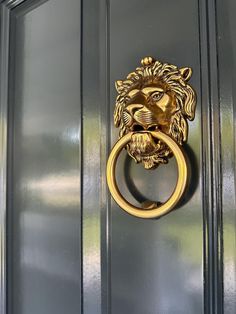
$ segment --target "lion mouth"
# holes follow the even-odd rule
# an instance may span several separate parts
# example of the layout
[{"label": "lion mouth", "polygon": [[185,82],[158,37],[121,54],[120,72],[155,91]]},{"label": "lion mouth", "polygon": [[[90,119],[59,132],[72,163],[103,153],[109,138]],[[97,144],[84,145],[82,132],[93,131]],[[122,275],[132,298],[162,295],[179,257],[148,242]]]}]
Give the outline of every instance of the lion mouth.
[{"label": "lion mouth", "polygon": [[159,144],[155,142],[155,141],[150,132],[138,132],[133,134],[131,140],[129,144],[129,149],[133,156],[149,156],[155,154],[159,147]]},{"label": "lion mouth", "polygon": [[127,151],[130,156],[138,163],[142,162],[146,169],[152,169],[156,168],[160,164],[167,163],[168,161],[167,157],[169,156],[170,152],[165,143],[164,143],[159,140],[154,139],[151,132],[145,132],[143,131],[132,134],[131,140],[127,147]]}]

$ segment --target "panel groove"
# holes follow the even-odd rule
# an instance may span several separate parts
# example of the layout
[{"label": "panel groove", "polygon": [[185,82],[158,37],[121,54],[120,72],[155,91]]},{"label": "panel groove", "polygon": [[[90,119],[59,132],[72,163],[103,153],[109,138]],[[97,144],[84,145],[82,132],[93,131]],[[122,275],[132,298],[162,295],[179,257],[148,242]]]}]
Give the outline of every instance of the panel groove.
[{"label": "panel groove", "polygon": [[10,9],[13,9],[14,8],[25,1],[27,0],[5,0],[7,1],[3,0],[1,1],[0,2],[2,2],[4,5],[5,6]]},{"label": "panel groove", "polygon": [[13,228],[13,213],[11,209],[13,208],[13,200],[10,193],[14,194],[13,193],[13,180],[11,180],[13,173],[14,161],[13,154],[13,150],[15,143],[13,135],[14,134],[13,127],[14,113],[13,106],[9,105],[13,102],[13,93],[10,92],[9,87],[10,85],[14,91],[16,87],[14,80],[15,62],[14,58],[14,54],[15,53],[11,54],[12,47],[14,47],[15,35],[16,27],[15,18],[12,18],[12,12],[10,11],[9,41],[9,68],[8,73],[9,76],[8,81],[8,127],[7,150],[7,176],[6,180],[7,188],[7,270],[6,268],[7,274],[7,301],[6,299],[7,307],[7,313],[13,313],[15,305],[12,298],[13,290],[13,284],[14,280],[13,267],[14,261],[9,257],[13,255],[13,242],[14,244],[12,232]]},{"label": "panel groove", "polygon": [[102,280],[101,278],[103,270],[101,265],[102,255],[101,241],[103,240],[103,236],[101,232],[102,218],[105,214],[106,208],[106,193],[104,189],[105,184],[104,180],[103,169],[104,161],[106,153],[106,132],[103,118],[106,119],[106,64],[105,43],[106,25],[104,19],[105,9],[104,2],[98,2],[93,0],[82,1],[82,102],[82,111],[83,127],[82,134],[83,150],[82,154],[83,168],[83,174],[82,197],[83,201],[82,232],[83,273],[82,284],[83,293],[82,308],[84,314],[94,313],[98,314],[102,313]]},{"label": "panel groove", "polygon": [[205,288],[205,313],[214,314],[223,313],[223,290],[222,269],[223,265],[222,230],[222,202],[221,181],[222,177],[221,172],[221,149],[220,126],[220,113],[218,87],[219,83],[216,38],[217,34],[216,21],[215,0],[204,1],[200,0],[199,3],[200,47],[201,61],[201,76],[202,130],[202,158],[203,190],[204,238],[204,266]]},{"label": "panel groove", "polygon": [[6,296],[7,298],[6,289],[6,228],[7,230],[6,221],[6,207],[7,209],[6,200],[6,194],[7,160],[7,123],[8,107],[7,103],[8,85],[8,66],[9,44],[9,10],[3,3],[1,6],[1,55],[0,74],[1,78],[0,103],[0,131],[1,135],[0,140],[1,163],[0,168],[0,231],[1,240],[0,259],[0,268],[1,266],[0,275],[0,310],[2,314],[6,314],[6,306]]},{"label": "panel groove", "polygon": [[84,312],[84,301],[83,303],[84,288],[83,281],[84,283],[83,264],[84,264],[83,253],[84,249],[83,234],[83,201],[84,203],[83,196],[83,74],[82,76],[83,70],[83,36],[84,32],[83,27],[84,22],[83,19],[83,0],[80,0],[80,5],[81,11],[80,16],[81,20],[80,27],[80,70],[81,68],[80,77],[80,115],[81,113],[80,120],[80,132],[79,136],[80,142],[80,207],[81,205],[80,212],[81,213],[80,220],[81,218],[80,227],[81,227],[80,231],[80,235],[81,243],[80,241],[81,249],[80,247],[81,261],[80,270],[81,276],[81,280],[80,285],[81,293],[80,297],[81,301],[81,306],[80,313],[83,314]]},{"label": "panel groove", "polygon": [[101,67],[105,69],[101,74],[101,80],[104,80],[105,105],[101,104],[101,124],[101,142],[100,144],[102,148],[101,155],[102,185],[101,206],[101,230],[104,230],[101,234],[101,276],[102,284],[101,282],[102,303],[101,305],[103,314],[111,314],[111,238],[111,200],[106,181],[106,164],[110,150],[110,130],[111,126],[110,115],[110,0],[105,0],[101,2],[101,8],[102,18],[105,22],[104,29],[101,29],[101,33],[105,32],[104,41],[101,46]]},{"label": "panel groove", "polygon": [[[83,127],[82,133],[83,151],[83,182],[82,186],[83,204],[83,215],[82,219],[83,227],[83,278],[82,282],[83,296],[83,314],[98,313],[107,314],[111,312],[110,305],[111,286],[110,283],[110,197],[108,193],[106,181],[106,162],[108,154],[110,150],[110,105],[109,101],[110,97],[110,88],[109,27],[109,0],[104,0],[99,2],[92,0],[88,1],[83,1],[82,32],[82,97]],[[91,168],[95,168],[89,179],[85,180],[89,175]],[[91,259],[90,255],[91,253],[96,261]],[[93,23],[88,22],[92,19]]]}]

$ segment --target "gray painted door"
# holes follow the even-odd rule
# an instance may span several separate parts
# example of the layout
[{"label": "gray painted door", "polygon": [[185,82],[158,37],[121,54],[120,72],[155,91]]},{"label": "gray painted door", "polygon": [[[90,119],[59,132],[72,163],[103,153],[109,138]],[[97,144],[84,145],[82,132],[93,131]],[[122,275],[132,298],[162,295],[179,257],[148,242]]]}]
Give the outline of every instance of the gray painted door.
[{"label": "gray painted door", "polygon": [[[234,0],[150,0],[146,1],[136,0],[52,0],[10,0],[1,2],[0,114],[0,179],[0,216],[1,240],[0,305],[2,314],[197,314],[236,314],[236,263],[235,148],[235,120],[236,60],[235,19],[236,5]],[[193,70],[192,85],[197,93],[198,101],[195,121],[191,124],[188,144],[185,148],[191,163],[191,184],[180,207],[158,220],[145,220],[129,216],[113,202],[107,188],[105,175],[106,161],[111,147],[116,141],[118,132],[113,126],[113,111],[115,99],[114,81],[122,78],[138,66],[141,58],[148,55],[181,66],[191,66]],[[166,166],[147,173],[123,154],[118,164],[118,182],[122,187],[122,193],[134,203],[136,199],[128,192],[131,188],[137,195],[164,200],[171,194],[176,178],[176,165],[174,159]]]}]

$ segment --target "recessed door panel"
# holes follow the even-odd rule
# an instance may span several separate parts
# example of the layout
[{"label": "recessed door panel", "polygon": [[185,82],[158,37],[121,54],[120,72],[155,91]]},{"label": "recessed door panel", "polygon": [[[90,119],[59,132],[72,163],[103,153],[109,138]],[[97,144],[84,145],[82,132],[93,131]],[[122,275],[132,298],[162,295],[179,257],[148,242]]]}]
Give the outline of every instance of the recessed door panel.
[{"label": "recessed door panel", "polygon": [[[192,85],[195,89],[198,97],[196,119],[190,126],[189,139],[186,149],[192,168],[191,185],[181,206],[164,217],[157,220],[148,220],[136,218],[125,213],[112,201],[111,206],[110,236],[111,256],[111,305],[112,313],[134,313],[139,314],[148,313],[152,314],[157,313],[201,313],[203,309],[203,292],[202,257],[203,245],[202,192],[200,185],[199,169],[201,169],[200,151],[201,139],[201,107],[199,43],[198,33],[199,29],[197,1],[182,1],[178,2],[164,1],[128,1],[111,1],[110,8],[110,90],[111,122],[112,118],[116,94],[113,81],[123,79],[139,65],[142,58],[149,55],[159,60],[193,68]],[[123,194],[132,203],[139,206],[139,202],[146,198],[156,201],[166,201],[174,189],[177,178],[177,167],[174,158],[166,165],[160,165],[156,170],[146,171],[141,164],[137,164],[124,152],[117,166],[118,184]],[[117,139],[118,130],[114,128],[112,123],[110,131],[112,145]]]},{"label": "recessed door panel", "polygon": [[224,251],[224,267],[223,271],[224,285],[224,314],[236,313],[236,245],[235,241],[236,237],[236,223],[235,174],[235,114],[236,86],[236,45],[235,36],[236,22],[234,16],[236,9],[236,5],[235,1],[229,0],[224,2],[217,1],[218,23],[218,47],[219,77],[220,90],[219,90],[221,114],[220,116],[221,120],[222,156],[221,162],[222,176],[223,233],[224,235],[223,241]]},{"label": "recessed door panel", "polygon": [[75,0],[63,1],[50,0],[46,2],[26,2],[11,12],[10,43],[9,117],[8,212],[8,229],[9,235],[8,244],[9,310],[13,314],[80,313],[80,288],[81,284],[80,269],[80,128],[80,13],[80,2]]}]

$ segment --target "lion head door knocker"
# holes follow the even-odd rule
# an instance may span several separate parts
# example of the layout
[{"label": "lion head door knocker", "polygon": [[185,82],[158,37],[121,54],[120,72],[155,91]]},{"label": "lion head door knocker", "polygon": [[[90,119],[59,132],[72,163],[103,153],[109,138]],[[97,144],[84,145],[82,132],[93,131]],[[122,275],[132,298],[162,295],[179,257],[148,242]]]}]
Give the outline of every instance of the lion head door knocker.
[{"label": "lion head door knocker", "polygon": [[[132,215],[143,218],[157,218],[169,212],[178,202],[182,196],[185,190],[187,181],[187,166],[186,159],[181,147],[182,144],[187,141],[188,131],[188,125],[187,120],[193,120],[195,114],[196,96],[194,91],[188,82],[192,74],[191,68],[186,67],[182,68],[155,60],[151,57],[145,57],[141,62],[142,66],[137,68],[134,72],[130,73],[125,80],[120,80],[116,82],[117,96],[114,114],[114,120],[115,126],[120,128],[119,139],[114,146],[110,154],[107,164],[107,180],[110,191],[114,199],[120,207]],[[178,178],[175,189],[169,199],[164,203],[145,202],[141,209],[129,203],[121,194],[117,187],[115,175],[115,168],[118,156],[124,147],[128,154],[134,159],[136,163],[140,163],[147,169],[155,169],[158,165],[167,163],[169,158],[174,155],[176,159],[178,168]]]}]

